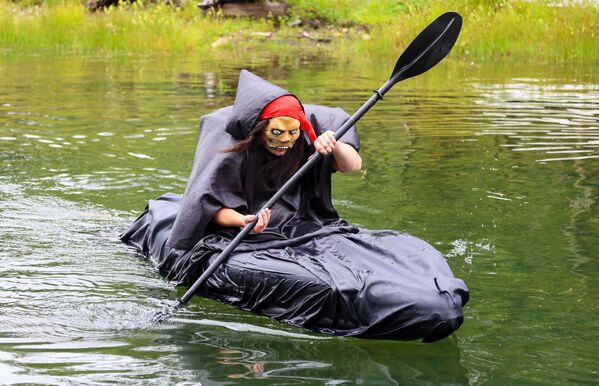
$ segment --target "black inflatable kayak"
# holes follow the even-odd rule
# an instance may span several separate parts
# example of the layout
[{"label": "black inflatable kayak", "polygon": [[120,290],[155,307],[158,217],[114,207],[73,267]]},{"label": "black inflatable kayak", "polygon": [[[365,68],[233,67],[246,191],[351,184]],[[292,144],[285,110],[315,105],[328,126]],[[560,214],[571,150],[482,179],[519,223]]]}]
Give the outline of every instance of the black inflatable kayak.
[{"label": "black inflatable kayak", "polygon": [[[263,250],[258,245],[244,244],[210,277],[200,294],[280,321],[322,333],[369,338],[434,341],[449,335],[461,325],[463,320],[462,308],[468,299],[468,289],[461,280],[454,278],[443,256],[430,245],[408,234],[391,231],[371,231],[343,225],[331,225],[322,232],[323,236],[310,235],[305,242],[297,245],[275,245]],[[187,251],[172,249],[166,242],[179,208],[180,195],[166,194],[149,202],[145,211],[122,236],[123,241],[136,247],[152,260],[164,276],[178,284],[190,286],[227,242],[217,236],[210,236],[197,248]]]}]

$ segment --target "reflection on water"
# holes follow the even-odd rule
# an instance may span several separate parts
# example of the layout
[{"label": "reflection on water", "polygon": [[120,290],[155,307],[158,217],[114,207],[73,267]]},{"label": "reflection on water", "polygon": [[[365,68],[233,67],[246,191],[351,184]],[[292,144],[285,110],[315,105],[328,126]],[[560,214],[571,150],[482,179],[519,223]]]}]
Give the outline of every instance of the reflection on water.
[{"label": "reflection on water", "polygon": [[518,152],[533,152],[541,155],[537,162],[568,161],[599,158],[599,87],[594,84],[586,85],[552,84],[551,80],[537,79],[511,79],[505,83],[488,85],[473,85],[480,91],[483,98],[475,102],[485,107],[483,116],[488,118],[492,128],[482,131],[480,135],[503,135],[510,139],[508,143],[501,145]]},{"label": "reflection on water", "polygon": [[[597,231],[599,174],[599,86],[593,71],[560,69],[477,68],[449,62],[422,76],[399,84],[360,123],[364,169],[359,174],[334,176],[335,205],[347,220],[368,228],[405,230],[428,241],[444,252],[454,273],[468,283],[473,296],[465,311],[466,322],[454,337],[431,345],[336,338],[313,334],[204,299],[195,299],[165,325],[151,325],[153,313],[170,305],[183,289],[175,290],[144,260],[118,242],[117,235],[139,214],[147,200],[168,191],[183,191],[196,146],[196,126],[200,115],[232,102],[239,65],[232,63],[212,64],[205,59],[155,58],[3,58],[0,72],[0,383],[44,384],[317,384],[412,385],[592,383],[596,381],[599,276]],[[353,113],[388,76],[375,67],[358,63],[332,67],[313,58],[289,62],[275,58],[248,61],[248,68],[296,92],[306,102],[340,106]]]},{"label": "reflection on water", "polygon": [[[378,384],[382,385],[421,384],[429,384],[437,381],[447,384],[462,384],[467,382],[465,370],[459,363],[460,357],[455,341],[449,340],[434,346],[427,346],[415,344],[397,344],[393,342],[380,342],[374,345],[367,341],[347,340],[335,338],[324,340],[296,339],[283,338],[275,336],[255,336],[252,342],[249,346],[241,334],[231,334],[224,338],[222,333],[217,335],[204,335],[217,352],[218,356],[209,361],[226,370],[226,377],[230,379],[242,379],[244,384],[252,381],[267,380],[266,384],[292,385],[297,384]],[[189,346],[186,354],[191,360],[190,366],[196,368],[207,360],[197,353],[197,347]]]}]

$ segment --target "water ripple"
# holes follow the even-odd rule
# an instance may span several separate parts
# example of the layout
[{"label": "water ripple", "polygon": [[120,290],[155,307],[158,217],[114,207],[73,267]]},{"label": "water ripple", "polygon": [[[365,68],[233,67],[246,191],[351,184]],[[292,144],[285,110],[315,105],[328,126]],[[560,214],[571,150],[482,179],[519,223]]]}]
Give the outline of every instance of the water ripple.
[{"label": "water ripple", "polygon": [[[488,110],[484,115],[489,121],[490,127],[481,131],[479,135],[504,136],[509,140],[503,146],[518,152],[529,152],[538,154],[536,161],[542,163],[560,161],[582,160],[599,158],[599,149],[597,145],[599,138],[599,84],[571,85],[532,82],[528,83],[521,81],[502,84],[473,84],[481,93],[476,103]],[[548,157],[543,154],[570,154],[563,157]],[[534,130],[528,127],[535,125]]]}]

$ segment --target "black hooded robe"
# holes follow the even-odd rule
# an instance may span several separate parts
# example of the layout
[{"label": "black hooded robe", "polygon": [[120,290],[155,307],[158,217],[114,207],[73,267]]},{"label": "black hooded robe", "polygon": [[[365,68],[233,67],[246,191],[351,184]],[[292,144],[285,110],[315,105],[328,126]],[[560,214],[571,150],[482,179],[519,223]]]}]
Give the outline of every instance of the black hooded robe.
[{"label": "black hooded robe", "polygon": [[[367,338],[434,341],[445,337],[458,328],[463,320],[462,307],[468,300],[468,290],[463,281],[454,277],[443,256],[426,242],[407,234],[394,231],[373,231],[354,227],[339,218],[331,202],[332,157],[325,157],[273,206],[271,219],[264,233],[248,235],[223,265],[216,270],[198,292],[204,296],[318,332]],[[240,229],[220,227],[210,220],[221,207],[232,208],[244,214],[256,213],[278,188],[264,183],[264,167],[274,156],[254,147],[240,152],[223,152],[247,137],[260,112],[270,101],[290,93],[242,69],[234,104],[202,117],[193,169],[183,196],[168,193],[148,203],[144,212],[121,236],[123,241],[139,249],[154,262],[161,273],[176,284],[191,286]],[[339,128],[349,117],[343,110],[306,104],[305,113],[318,134]],[[359,149],[359,140],[353,127],[341,140]],[[306,136],[297,140],[307,140],[306,158],[314,151]]]}]

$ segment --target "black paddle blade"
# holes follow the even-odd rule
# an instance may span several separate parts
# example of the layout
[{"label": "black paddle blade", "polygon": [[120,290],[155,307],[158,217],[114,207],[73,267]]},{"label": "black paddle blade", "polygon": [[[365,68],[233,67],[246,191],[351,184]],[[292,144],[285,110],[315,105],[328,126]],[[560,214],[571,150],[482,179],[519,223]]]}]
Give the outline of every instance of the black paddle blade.
[{"label": "black paddle blade", "polygon": [[440,16],[419,34],[412,42],[400,57],[397,62],[390,78],[393,84],[405,79],[418,75],[430,69],[442,60],[450,51],[454,45],[457,39],[461,29],[462,19],[458,13],[453,12],[449,12]]}]

